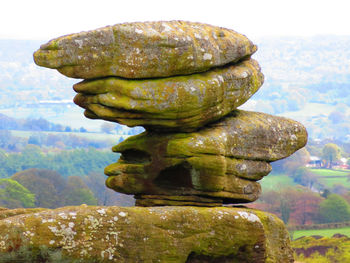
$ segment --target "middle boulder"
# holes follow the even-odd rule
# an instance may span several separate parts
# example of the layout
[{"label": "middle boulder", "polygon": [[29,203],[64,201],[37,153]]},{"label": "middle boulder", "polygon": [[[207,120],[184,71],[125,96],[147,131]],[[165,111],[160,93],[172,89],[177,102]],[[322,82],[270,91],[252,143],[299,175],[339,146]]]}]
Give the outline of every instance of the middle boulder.
[{"label": "middle boulder", "polygon": [[238,63],[214,69],[204,73],[155,79],[134,80],[112,77],[93,80],[87,80],[74,85],[74,90],[79,93],[75,97],[74,102],[85,109],[85,116],[94,119],[103,119],[131,126],[144,126],[147,130],[174,131],[193,131],[226,115],[248,100],[262,85],[264,77],[257,62],[251,58]]}]

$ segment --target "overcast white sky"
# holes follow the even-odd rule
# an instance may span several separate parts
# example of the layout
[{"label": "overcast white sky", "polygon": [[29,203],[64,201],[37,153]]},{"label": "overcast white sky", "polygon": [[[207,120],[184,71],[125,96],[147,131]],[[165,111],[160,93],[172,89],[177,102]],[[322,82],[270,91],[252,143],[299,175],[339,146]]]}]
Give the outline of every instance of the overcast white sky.
[{"label": "overcast white sky", "polygon": [[170,20],[178,19],[208,23],[233,29],[246,35],[253,40],[257,37],[269,35],[287,35],[300,36],[327,34],[350,35],[350,0],[227,0],[137,0],[54,0],[2,0],[0,4],[0,38],[25,39],[35,39],[48,40],[65,34],[79,32],[117,23],[137,21]]}]

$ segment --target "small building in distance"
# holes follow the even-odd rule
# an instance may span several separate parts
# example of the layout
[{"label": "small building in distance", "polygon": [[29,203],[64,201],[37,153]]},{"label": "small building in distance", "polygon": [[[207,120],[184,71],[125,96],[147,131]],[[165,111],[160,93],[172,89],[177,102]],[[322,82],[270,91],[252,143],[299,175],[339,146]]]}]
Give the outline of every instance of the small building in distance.
[{"label": "small building in distance", "polygon": [[336,163],[334,167],[333,165],[333,168],[338,169],[349,169],[350,167],[347,163],[347,158],[339,158],[341,159],[337,162]]},{"label": "small building in distance", "polygon": [[317,168],[319,168],[323,166],[323,164],[321,158],[320,158],[316,156],[310,156],[310,160],[306,165],[306,167]]}]

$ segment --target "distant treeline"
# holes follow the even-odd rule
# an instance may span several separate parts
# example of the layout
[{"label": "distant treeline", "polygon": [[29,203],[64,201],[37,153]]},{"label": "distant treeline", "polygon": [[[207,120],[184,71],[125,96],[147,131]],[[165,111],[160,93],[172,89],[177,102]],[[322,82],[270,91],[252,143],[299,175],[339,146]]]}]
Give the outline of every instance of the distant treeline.
[{"label": "distant treeline", "polygon": [[69,150],[46,153],[39,147],[34,145],[27,145],[21,153],[9,153],[0,149],[0,178],[7,178],[18,172],[31,168],[38,168],[54,170],[65,177],[72,176],[79,176],[88,174],[92,172],[98,172],[102,173],[104,168],[111,163],[116,162],[119,157],[119,155],[110,151],[100,151],[94,148]]},{"label": "distant treeline", "polygon": [[80,132],[86,132],[86,129],[82,127],[79,129],[73,129],[69,126],[64,126],[60,124],[58,124],[52,123],[43,118],[33,119],[35,118],[20,119],[16,119],[0,113],[0,130],[11,130],[34,131],[44,131],[67,132],[75,131]]},{"label": "distant treeline", "polygon": [[129,206],[134,204],[133,197],[117,193],[112,190],[107,188],[104,183],[106,176],[101,173],[91,173],[81,176],[69,176],[65,178],[58,173],[54,171],[46,169],[37,169],[33,168],[19,172],[8,178],[0,179],[0,207],[12,208],[29,207],[58,208],[57,207],[85,204],[90,205],[116,205]]},{"label": "distant treeline", "polygon": [[10,152],[21,152],[28,145],[36,145],[44,148],[65,149],[72,149],[93,147],[94,148],[110,148],[111,144],[109,140],[97,140],[85,138],[73,134],[67,133],[50,133],[48,134],[44,132],[35,132],[27,138],[22,137],[14,136],[11,131],[5,130],[0,130],[0,149]]}]

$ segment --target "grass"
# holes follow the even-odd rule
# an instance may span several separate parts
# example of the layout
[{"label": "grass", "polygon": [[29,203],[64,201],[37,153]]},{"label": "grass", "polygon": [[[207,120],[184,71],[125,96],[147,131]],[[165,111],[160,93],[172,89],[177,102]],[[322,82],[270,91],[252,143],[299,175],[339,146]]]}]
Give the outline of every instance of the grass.
[{"label": "grass", "polygon": [[349,237],[350,237],[350,227],[345,227],[347,228],[340,228],[328,229],[310,230],[297,230],[293,232],[293,238],[294,240],[300,237],[304,236],[321,235],[319,236],[331,237],[335,234],[337,233],[341,234],[346,235]]},{"label": "grass", "polygon": [[326,187],[331,188],[336,184],[340,184],[345,187],[350,188],[350,182],[347,177],[342,177],[330,178],[326,177],[328,178],[319,177],[318,181],[326,186]]},{"label": "grass", "polygon": [[[330,189],[336,184],[340,184],[350,189],[350,182],[348,179],[349,171],[324,169],[310,169],[311,172],[317,176],[319,182],[326,187]],[[294,183],[292,178],[284,174],[279,174],[273,173],[263,178],[260,182],[263,190],[264,191],[272,190],[284,187],[294,186],[297,184]]]},{"label": "grass", "polygon": [[272,190],[277,188],[278,187],[284,187],[297,185],[293,182],[293,179],[284,174],[270,174],[262,179],[260,182],[263,190]]},{"label": "grass", "polygon": [[340,184],[344,186],[345,187],[350,188],[350,181],[348,181],[348,177],[350,173],[349,170],[340,170],[320,169],[310,169],[310,173],[311,172],[317,176],[319,182],[328,188],[332,188],[335,184]]}]

